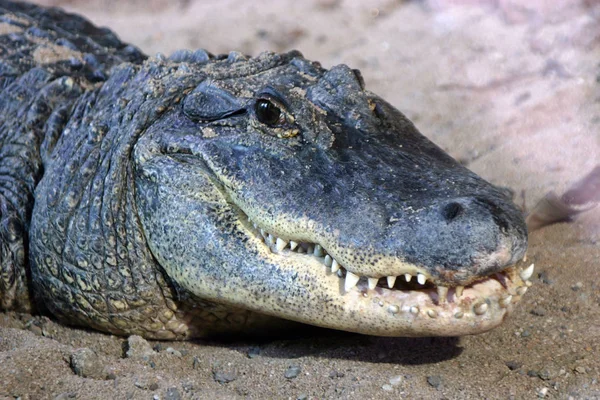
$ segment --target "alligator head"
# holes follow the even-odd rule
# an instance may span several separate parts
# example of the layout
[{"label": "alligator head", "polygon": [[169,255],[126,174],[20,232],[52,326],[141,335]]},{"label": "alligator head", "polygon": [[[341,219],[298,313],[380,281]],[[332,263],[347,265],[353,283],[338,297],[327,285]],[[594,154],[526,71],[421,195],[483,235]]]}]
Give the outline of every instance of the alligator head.
[{"label": "alligator head", "polygon": [[179,286],[201,298],[278,317],[331,328],[383,336],[459,335],[483,332],[500,324],[526,290],[532,270],[514,266],[526,253],[527,230],[521,214],[503,192],[465,168],[423,136],[402,113],[365,88],[359,72],[342,65],[326,70],[294,53],[281,55],[265,54],[249,60],[237,55],[205,65],[183,62],[177,73],[195,77],[195,83],[143,134],[134,149],[136,199],[148,245],[166,273]]}]

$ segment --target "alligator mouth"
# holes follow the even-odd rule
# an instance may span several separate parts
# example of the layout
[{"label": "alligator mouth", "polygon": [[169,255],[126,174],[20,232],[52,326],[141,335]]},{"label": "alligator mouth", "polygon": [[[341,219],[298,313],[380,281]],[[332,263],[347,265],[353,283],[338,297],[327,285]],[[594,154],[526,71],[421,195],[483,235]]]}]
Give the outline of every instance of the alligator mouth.
[{"label": "alligator mouth", "polygon": [[[340,296],[347,297],[349,303],[368,301],[376,308],[382,308],[391,316],[404,316],[405,318],[435,320],[438,328],[431,329],[427,327],[424,332],[434,335],[453,335],[472,334],[484,332],[500,324],[530,287],[534,266],[512,265],[499,272],[479,278],[463,286],[452,284],[444,285],[435,283],[427,271],[416,266],[411,266],[411,271],[400,272],[397,276],[372,277],[363,276],[343,266],[319,243],[301,242],[282,238],[268,232],[255,223],[248,219],[248,226],[254,237],[265,245],[274,256],[311,258],[322,264],[326,275],[338,278]],[[417,330],[419,324],[415,323],[415,332],[408,332],[407,336],[422,334]],[[387,336],[389,332],[376,332],[375,334]]]}]

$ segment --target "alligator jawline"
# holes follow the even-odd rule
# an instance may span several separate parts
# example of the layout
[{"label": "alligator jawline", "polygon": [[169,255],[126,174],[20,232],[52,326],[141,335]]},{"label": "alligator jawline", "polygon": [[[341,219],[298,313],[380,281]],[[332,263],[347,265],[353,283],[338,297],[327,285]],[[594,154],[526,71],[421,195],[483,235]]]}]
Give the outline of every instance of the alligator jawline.
[{"label": "alligator jawline", "polygon": [[[497,273],[475,280],[464,286],[456,286],[452,287],[437,285],[427,276],[425,271],[414,274],[406,273],[391,279],[387,277],[371,278],[360,276],[344,268],[319,244],[307,242],[297,242],[276,237],[262,229],[248,218],[249,229],[274,255],[289,256],[295,254],[315,258],[325,266],[327,274],[336,276],[342,280],[341,288],[343,287],[342,295],[356,289],[365,298],[372,298],[382,305],[392,299],[409,305],[404,307],[409,313],[416,314],[424,311],[430,318],[437,318],[440,310],[451,308],[459,303],[467,303],[473,314],[484,315],[490,307],[492,297],[496,299],[496,308],[507,309],[512,303],[516,303],[531,285],[529,279],[533,271],[533,265],[525,269],[512,265]],[[452,313],[454,318],[461,319],[465,313],[462,309]],[[389,305],[389,310],[393,315],[402,309],[395,305]],[[350,274],[350,285],[347,281]]]}]

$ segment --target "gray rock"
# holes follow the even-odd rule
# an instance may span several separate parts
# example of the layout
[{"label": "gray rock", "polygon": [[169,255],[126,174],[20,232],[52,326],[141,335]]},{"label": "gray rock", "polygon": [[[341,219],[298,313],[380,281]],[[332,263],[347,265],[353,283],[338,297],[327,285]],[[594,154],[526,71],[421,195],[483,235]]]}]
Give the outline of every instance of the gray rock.
[{"label": "gray rock", "polygon": [[197,369],[200,368],[201,364],[200,359],[196,356],[194,356],[193,359],[192,367],[193,369]]},{"label": "gray rock", "polygon": [[505,362],[505,365],[511,370],[516,370],[522,367],[523,363],[521,363],[517,361],[512,360],[510,361]]},{"label": "gray rock", "polygon": [[390,392],[394,390],[393,389],[392,385],[388,384],[384,384],[382,387],[383,390],[386,391]]},{"label": "gray rock", "polygon": [[539,278],[541,282],[548,285],[552,285],[554,282],[554,280],[550,278],[547,271],[541,271],[538,275]]},{"label": "gray rock", "polygon": [[81,348],[72,353],[70,357],[70,366],[77,375],[86,378],[103,379],[107,376],[104,371],[104,366],[101,359],[95,352],[88,348]]},{"label": "gray rock", "polygon": [[253,358],[257,357],[260,353],[260,348],[255,346],[250,348],[247,353],[247,357],[252,359]]},{"label": "gray rock", "polygon": [[133,385],[140,389],[154,391],[158,389],[159,387],[158,383],[156,381],[148,382],[144,382],[136,381]]},{"label": "gray rock", "polygon": [[149,357],[155,353],[154,351],[148,342],[140,336],[136,335],[131,335],[127,340],[128,350],[127,348],[126,357],[129,358],[138,358],[149,359]]},{"label": "gray rock", "polygon": [[329,378],[333,379],[336,378],[341,378],[345,376],[345,373],[341,371],[336,370],[332,370],[329,375]]},{"label": "gray rock", "polygon": [[181,357],[183,356],[181,352],[171,347],[168,347],[166,350],[166,352],[173,355],[177,357]]},{"label": "gray rock", "polygon": [[291,365],[293,366],[288,367],[284,374],[285,378],[289,379],[293,379],[297,377],[300,374],[301,370],[300,366],[296,365]]},{"label": "gray rock", "polygon": [[389,379],[389,383],[393,386],[397,386],[398,385],[402,382],[403,378],[403,376],[401,375],[396,375],[398,376],[394,376]]},{"label": "gray rock", "polygon": [[578,282],[570,288],[574,291],[578,291],[582,289],[583,288],[583,284],[582,282]]},{"label": "gray rock", "polygon": [[173,387],[167,389],[165,397],[165,400],[181,400],[181,396],[177,388]]},{"label": "gray rock", "polygon": [[541,307],[536,307],[530,311],[531,314],[537,316],[543,316],[546,314],[546,310]]},{"label": "gray rock", "polygon": [[232,372],[217,371],[213,371],[213,377],[215,381],[222,384],[229,383],[236,380],[237,379],[236,375]]},{"label": "gray rock", "polygon": [[428,384],[433,387],[437,389],[438,388],[442,385],[442,377],[438,375],[434,375],[432,376],[428,376],[427,379]]},{"label": "gray rock", "polygon": [[58,395],[53,399],[56,400],[62,400],[75,399],[76,397],[76,393],[72,392],[66,392]]}]

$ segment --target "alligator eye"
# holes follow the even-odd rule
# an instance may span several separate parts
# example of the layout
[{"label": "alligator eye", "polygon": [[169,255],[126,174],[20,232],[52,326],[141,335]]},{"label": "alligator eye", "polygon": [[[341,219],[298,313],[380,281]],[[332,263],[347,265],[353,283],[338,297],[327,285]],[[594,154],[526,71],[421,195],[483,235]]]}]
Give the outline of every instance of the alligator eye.
[{"label": "alligator eye", "polygon": [[265,99],[260,99],[256,101],[255,108],[255,112],[258,120],[263,123],[270,126],[274,126],[278,124],[282,115],[281,109],[269,100]]}]

